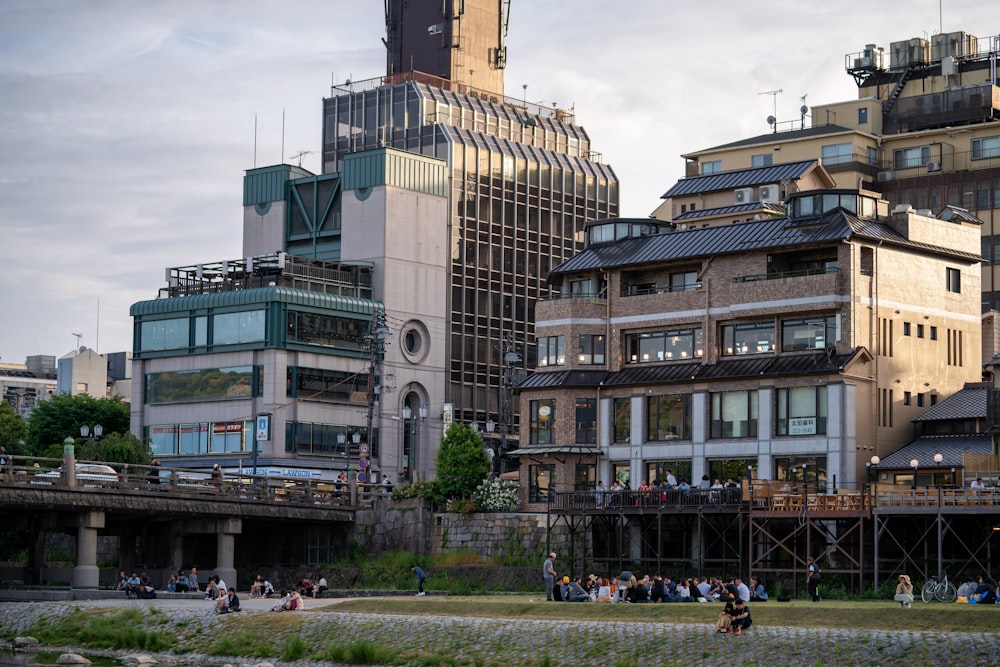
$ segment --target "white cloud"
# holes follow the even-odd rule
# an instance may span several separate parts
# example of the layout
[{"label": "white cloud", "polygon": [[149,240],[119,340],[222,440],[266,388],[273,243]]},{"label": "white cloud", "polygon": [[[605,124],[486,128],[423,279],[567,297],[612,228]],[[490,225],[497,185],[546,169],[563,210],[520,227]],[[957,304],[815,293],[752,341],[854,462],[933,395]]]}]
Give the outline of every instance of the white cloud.
[{"label": "white cloud", "polygon": [[[83,345],[97,345],[97,303],[100,299],[100,351],[131,348],[130,304],[157,296],[166,267],[237,257],[241,251],[243,171],[254,165],[254,120],[257,116],[256,164],[272,164],[304,150],[320,151],[322,98],[329,95],[331,81],[377,77],[385,68],[383,2],[348,0],[265,2],[261,0],[182,2],[115,0],[7,0],[0,4],[0,138],[0,309],[10,320],[0,339],[2,361],[20,362],[31,353],[62,355],[76,344],[71,332],[84,332]],[[811,104],[852,98],[857,90],[843,69],[843,56],[873,41],[884,45],[938,29],[937,1],[865,6],[862,21],[855,2],[804,3],[799,0],[687,2],[672,0],[513,0],[508,45],[507,94],[548,101],[574,110],[597,150],[621,178],[622,215],[645,216],[657,206],[660,195],[684,173],[680,154],[769,131],[764,118],[773,112],[772,98],[758,93],[776,89],[779,120],[797,120],[803,93]],[[955,0],[944,7],[944,30],[997,31],[993,7],[978,0]],[[319,154],[304,155],[303,167],[319,172]]]}]

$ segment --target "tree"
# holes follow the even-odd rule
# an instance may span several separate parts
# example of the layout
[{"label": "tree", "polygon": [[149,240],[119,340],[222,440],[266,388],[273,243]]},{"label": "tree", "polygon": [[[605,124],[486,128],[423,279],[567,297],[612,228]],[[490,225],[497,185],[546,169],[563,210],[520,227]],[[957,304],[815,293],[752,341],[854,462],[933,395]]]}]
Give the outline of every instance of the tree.
[{"label": "tree", "polygon": [[30,455],[41,455],[52,445],[61,445],[67,436],[72,437],[80,443],[80,428],[84,425],[92,427],[96,424],[102,424],[104,437],[114,434],[128,434],[130,427],[130,406],[119,397],[98,399],[85,394],[73,395],[65,394],[57,394],[47,401],[40,402],[31,412],[28,422],[28,436],[26,440]]},{"label": "tree", "polygon": [[26,445],[20,444],[28,438],[28,427],[22,418],[7,401],[0,400],[0,444],[4,445],[11,454],[20,455],[27,454]]},{"label": "tree", "polygon": [[457,498],[468,498],[487,476],[491,468],[482,440],[469,426],[453,422],[444,436],[437,457],[437,483],[440,490],[446,497]]}]

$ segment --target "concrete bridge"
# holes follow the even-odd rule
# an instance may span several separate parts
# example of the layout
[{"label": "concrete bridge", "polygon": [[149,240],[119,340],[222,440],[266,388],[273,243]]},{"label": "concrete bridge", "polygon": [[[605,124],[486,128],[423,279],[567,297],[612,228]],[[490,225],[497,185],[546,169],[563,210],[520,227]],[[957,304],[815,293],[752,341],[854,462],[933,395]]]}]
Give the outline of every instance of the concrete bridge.
[{"label": "concrete bridge", "polygon": [[145,466],[118,466],[108,471],[99,463],[75,461],[71,451],[60,460],[11,457],[0,468],[0,531],[20,533],[28,544],[28,564],[20,578],[25,584],[39,583],[49,532],[67,532],[75,538],[75,560],[71,584],[73,588],[97,588],[102,584],[98,562],[98,535],[107,535],[119,538],[119,569],[131,570],[137,565],[167,573],[194,564],[236,585],[235,554],[248,550],[258,563],[286,561],[305,541],[331,548],[345,542],[359,507],[371,506],[379,487],[348,482],[342,485],[295,478],[288,479],[248,475],[214,477],[202,471],[152,468]]}]

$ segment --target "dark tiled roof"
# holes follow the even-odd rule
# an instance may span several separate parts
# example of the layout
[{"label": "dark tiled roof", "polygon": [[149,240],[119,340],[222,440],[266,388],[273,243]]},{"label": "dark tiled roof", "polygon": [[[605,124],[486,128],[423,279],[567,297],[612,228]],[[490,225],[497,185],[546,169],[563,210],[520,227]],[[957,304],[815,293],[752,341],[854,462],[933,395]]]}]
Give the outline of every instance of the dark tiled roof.
[{"label": "dark tiled roof", "polygon": [[945,398],[917,417],[912,421],[917,422],[980,419],[986,419],[989,393],[989,387],[987,383],[967,383],[965,387],[954,394]]},{"label": "dark tiled roof", "polygon": [[948,256],[979,263],[982,259],[980,255],[953,251],[926,244],[911,242],[886,224],[861,218],[842,209],[836,209],[818,217],[805,220],[777,218],[729,224],[624,240],[619,242],[588,247],[550,272],[550,279],[571,272],[608,269],[722,255],[816,246],[858,237],[906,247],[938,256]]},{"label": "dark tiled roof", "polygon": [[816,137],[855,131],[846,127],[835,125],[825,125],[779,133],[770,133],[733,142],[698,151],[684,156],[695,155],[706,152],[739,147],[779,142],[785,140],[791,140]]},{"label": "dark tiled roof", "polygon": [[815,159],[709,174],[681,179],[660,197],[664,199],[681,196],[729,190],[737,188],[768,184],[800,178],[819,163]]},{"label": "dark tiled roof", "polygon": [[701,218],[718,215],[725,215],[737,213],[749,213],[759,211],[784,217],[786,208],[782,204],[767,202],[754,202],[743,204],[736,204],[728,206],[702,209],[688,211],[673,219],[675,222]]},{"label": "dark tiled roof", "polygon": [[[911,460],[918,459],[920,469],[962,467],[962,453],[992,454],[992,436],[988,434],[969,434],[964,435],[930,436],[921,437],[882,459],[877,467],[881,469],[891,468],[896,469],[909,469]],[[939,453],[943,456],[941,464],[934,463],[934,455]]]}]

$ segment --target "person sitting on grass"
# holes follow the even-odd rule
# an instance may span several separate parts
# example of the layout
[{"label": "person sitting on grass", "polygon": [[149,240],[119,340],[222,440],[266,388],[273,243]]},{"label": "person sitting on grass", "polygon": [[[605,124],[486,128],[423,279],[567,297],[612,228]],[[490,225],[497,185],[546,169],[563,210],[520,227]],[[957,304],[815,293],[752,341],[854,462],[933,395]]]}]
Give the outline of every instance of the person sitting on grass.
[{"label": "person sitting on grass", "polygon": [[717,633],[725,633],[730,630],[735,608],[733,602],[727,602],[723,610],[719,615],[715,627]]},{"label": "person sitting on grass", "polygon": [[589,594],[585,591],[581,583],[581,579],[577,577],[577,579],[570,581],[567,588],[568,594],[565,601],[572,602],[587,602],[591,601]]},{"label": "person sitting on grass", "polygon": [[912,606],[913,596],[913,586],[908,575],[904,574],[900,574],[898,578],[898,582],[894,599],[898,602],[900,608],[906,607],[908,608]]},{"label": "person sitting on grass", "polygon": [[761,602],[766,602],[768,599],[768,595],[764,586],[760,579],[756,577],[751,577],[751,594],[750,601]]},{"label": "person sitting on grass", "polygon": [[752,624],[752,620],[750,610],[744,601],[738,599],[735,604],[734,614],[732,622],[732,627],[731,631],[737,634],[741,634],[742,630],[748,629]]},{"label": "person sitting on grass", "polygon": [[217,614],[222,614],[240,611],[240,602],[234,588],[229,588],[227,591],[227,596],[224,598],[220,597],[216,602],[215,609]]}]

